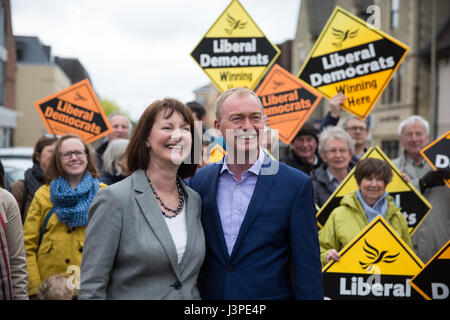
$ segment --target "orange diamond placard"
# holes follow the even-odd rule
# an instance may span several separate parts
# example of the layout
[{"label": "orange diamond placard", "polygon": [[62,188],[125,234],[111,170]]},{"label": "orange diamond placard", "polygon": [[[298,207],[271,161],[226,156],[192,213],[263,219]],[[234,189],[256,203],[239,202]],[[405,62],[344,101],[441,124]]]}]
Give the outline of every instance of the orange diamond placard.
[{"label": "orange diamond placard", "polygon": [[35,105],[49,133],[61,135],[72,133],[77,135],[87,143],[90,143],[108,134],[111,130],[109,123],[101,105],[88,79],[85,79],[61,91],[35,102]]},{"label": "orange diamond placard", "polygon": [[267,75],[257,90],[256,93],[260,98],[264,108],[264,114],[270,127],[279,131],[279,139],[286,144],[290,144],[304,123],[309,117],[321,99],[321,94],[280,66],[276,64]]}]

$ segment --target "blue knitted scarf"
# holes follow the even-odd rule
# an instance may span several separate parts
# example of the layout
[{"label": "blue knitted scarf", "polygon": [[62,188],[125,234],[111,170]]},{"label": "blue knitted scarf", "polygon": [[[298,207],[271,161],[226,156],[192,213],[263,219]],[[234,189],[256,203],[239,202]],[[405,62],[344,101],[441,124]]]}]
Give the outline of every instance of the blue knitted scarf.
[{"label": "blue knitted scarf", "polygon": [[356,194],[356,196],[360,201],[365,212],[369,223],[379,215],[380,215],[384,218],[386,214],[388,207],[388,203],[387,199],[388,193],[386,192],[377,200],[373,206],[369,206],[365,201],[359,189]]},{"label": "blue knitted scarf", "polygon": [[99,189],[99,180],[92,177],[87,171],[81,181],[74,189],[71,188],[69,183],[64,177],[58,177],[51,181],[50,186],[50,199],[54,206],[56,214],[60,222],[67,224],[70,227],[87,226],[88,222],[88,210],[92,201]]}]

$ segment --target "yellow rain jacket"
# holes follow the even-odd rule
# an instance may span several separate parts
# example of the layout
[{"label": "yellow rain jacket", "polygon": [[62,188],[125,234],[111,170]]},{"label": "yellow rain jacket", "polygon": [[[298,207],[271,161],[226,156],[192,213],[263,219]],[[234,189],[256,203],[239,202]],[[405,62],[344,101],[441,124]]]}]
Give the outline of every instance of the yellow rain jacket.
[{"label": "yellow rain jacket", "polygon": [[[339,252],[365,228],[369,223],[360,201],[356,197],[356,190],[344,196],[340,202],[340,206],[334,209],[327,220],[324,226],[319,232],[319,239],[320,245],[322,266],[326,265],[326,256],[329,250],[334,249]],[[400,208],[395,204],[391,196],[387,196],[388,208],[384,218],[403,240],[412,248],[412,246],[407,223],[401,212]]]},{"label": "yellow rain jacket", "polygon": [[[50,187],[47,183],[37,190],[29,208],[27,216],[24,225],[24,239],[27,257],[28,287],[28,293],[30,296],[36,294],[37,289],[42,281],[51,276],[58,274],[65,273],[69,276],[75,277],[73,281],[74,285],[79,279],[79,273],[81,262],[86,227],[68,227],[65,223],[61,223],[56,214],[52,215],[48,222],[45,234],[38,249],[38,245],[39,237],[45,218],[53,205],[50,199]],[[100,189],[107,186],[100,182]]]}]

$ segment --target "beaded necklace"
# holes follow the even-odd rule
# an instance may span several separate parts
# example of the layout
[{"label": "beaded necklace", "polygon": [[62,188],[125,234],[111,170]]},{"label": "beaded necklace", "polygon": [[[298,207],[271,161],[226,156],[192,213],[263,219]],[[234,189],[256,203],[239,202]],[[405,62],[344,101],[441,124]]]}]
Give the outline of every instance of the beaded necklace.
[{"label": "beaded necklace", "polygon": [[165,217],[169,218],[173,218],[177,216],[181,211],[183,207],[184,203],[184,196],[179,182],[177,178],[176,183],[176,184],[179,197],[179,203],[177,207],[177,209],[172,209],[168,207],[160,197],[154,188],[150,180],[147,175],[147,179],[149,183],[150,187],[156,198],[159,202],[164,208],[166,210],[174,213],[174,215],[170,215],[166,214],[162,209],[161,212]]}]

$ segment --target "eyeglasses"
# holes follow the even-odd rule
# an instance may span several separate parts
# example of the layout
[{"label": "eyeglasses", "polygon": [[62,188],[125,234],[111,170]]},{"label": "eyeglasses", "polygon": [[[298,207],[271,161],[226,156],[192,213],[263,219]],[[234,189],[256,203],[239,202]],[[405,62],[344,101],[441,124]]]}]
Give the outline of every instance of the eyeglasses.
[{"label": "eyeglasses", "polygon": [[347,131],[365,131],[368,129],[364,127],[349,127],[348,126]]},{"label": "eyeglasses", "polygon": [[334,155],[338,153],[339,152],[340,154],[344,154],[349,152],[349,150],[347,149],[338,149],[340,150],[333,149],[329,149],[331,150],[327,150],[324,152],[331,154],[329,155]]},{"label": "eyeglasses", "polygon": [[69,151],[61,153],[60,154],[61,158],[62,158],[65,160],[70,160],[72,157],[72,155],[76,155],[74,156],[79,159],[82,158],[84,158],[86,155],[86,151],[77,150],[75,151]]}]

